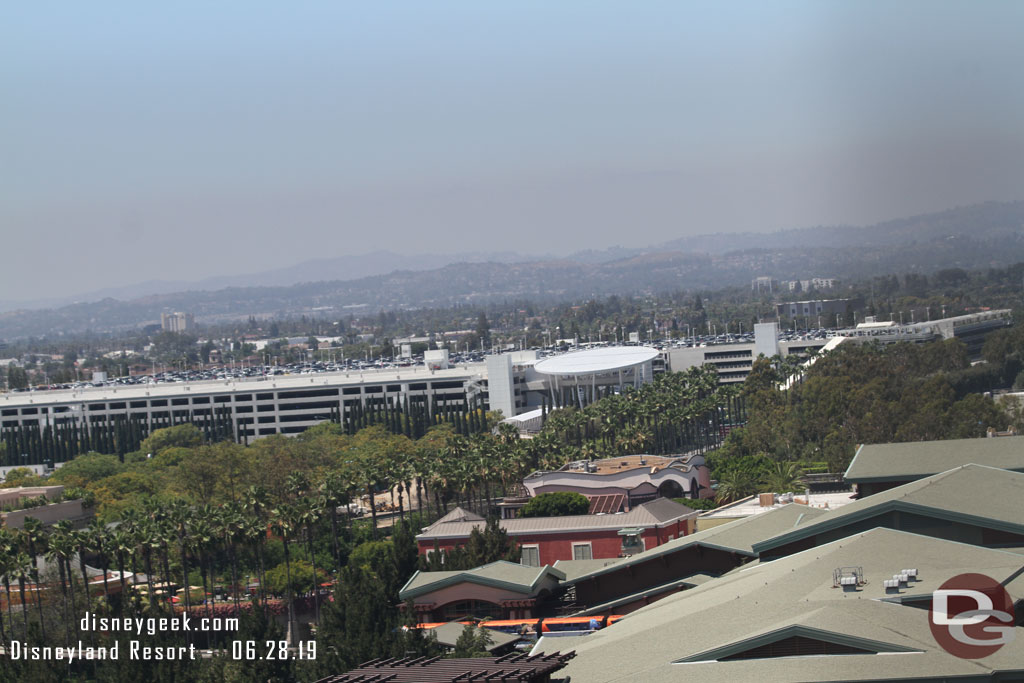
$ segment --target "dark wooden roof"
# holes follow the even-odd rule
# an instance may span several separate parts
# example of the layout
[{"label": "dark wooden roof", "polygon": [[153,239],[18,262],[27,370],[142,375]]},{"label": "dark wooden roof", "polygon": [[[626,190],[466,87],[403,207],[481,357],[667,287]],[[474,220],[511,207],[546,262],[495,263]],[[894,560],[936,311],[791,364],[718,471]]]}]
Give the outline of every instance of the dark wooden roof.
[{"label": "dark wooden roof", "polygon": [[316,683],[464,683],[496,681],[524,683],[549,680],[550,674],[561,669],[575,656],[574,652],[563,654],[556,652],[551,654],[531,656],[519,653],[513,653],[497,658],[442,659],[438,658],[413,657],[372,660],[351,671],[323,678]]},{"label": "dark wooden roof", "polygon": [[587,514],[610,514],[618,512],[622,509],[625,498],[624,494],[619,493],[617,494],[602,494],[589,496],[590,507]]}]

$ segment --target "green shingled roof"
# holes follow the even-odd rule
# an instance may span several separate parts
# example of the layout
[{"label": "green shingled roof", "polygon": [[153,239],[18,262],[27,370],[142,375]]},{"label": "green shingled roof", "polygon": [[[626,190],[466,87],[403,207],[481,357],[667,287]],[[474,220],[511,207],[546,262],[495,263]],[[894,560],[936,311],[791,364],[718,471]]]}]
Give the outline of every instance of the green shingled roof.
[{"label": "green shingled roof", "polygon": [[759,553],[894,510],[903,510],[951,521],[1024,534],[1024,474],[975,464],[968,464],[860,499],[823,515],[808,523],[753,544],[753,550]]},{"label": "green shingled roof", "polygon": [[975,463],[1003,469],[1024,471],[1024,437],[999,437],[993,438],[962,439],[937,441],[861,445],[845,474],[846,480],[853,483],[895,481],[915,479],[943,472],[967,463]]},{"label": "green shingled roof", "polygon": [[797,504],[789,504],[773,510],[717,526],[667,542],[654,548],[627,558],[622,558],[569,579],[566,583],[574,583],[652,560],[697,545],[736,553],[756,558],[752,545],[759,540],[783,533],[826,514],[825,510]]},{"label": "green shingled roof", "polygon": [[403,601],[447,586],[465,582],[487,585],[528,595],[532,594],[541,580],[547,576],[563,581],[566,574],[550,566],[531,567],[505,561],[497,561],[474,569],[461,571],[417,571],[400,591],[399,596]]},{"label": "green shingled roof", "polygon": [[[992,670],[1011,671],[1024,670],[1024,649],[1010,646],[980,661],[962,660],[941,650],[931,634],[926,611],[889,602],[893,597],[927,596],[951,577],[966,572],[980,572],[1004,582],[1015,600],[1024,595],[1024,577],[1019,576],[1020,555],[892,530],[879,528],[767,563],[750,566],[663,599],[637,611],[612,626],[572,642],[577,654],[563,674],[592,683],[641,680],[647,683],[667,683],[682,680],[755,681],[862,681],[951,678],[970,675],[986,679]],[[888,654],[858,654],[721,661],[717,659],[790,636],[806,637]],[[856,591],[833,587],[833,569],[850,566],[861,566],[866,583]],[[881,582],[902,568],[917,568],[920,579],[895,596],[888,593]],[[540,646],[561,649],[561,643],[553,640]]]}]

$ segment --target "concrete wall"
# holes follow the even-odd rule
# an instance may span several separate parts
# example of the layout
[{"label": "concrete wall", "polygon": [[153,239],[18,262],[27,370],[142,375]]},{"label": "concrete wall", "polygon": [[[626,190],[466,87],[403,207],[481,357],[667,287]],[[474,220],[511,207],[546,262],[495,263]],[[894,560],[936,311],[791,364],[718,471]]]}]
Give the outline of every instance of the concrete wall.
[{"label": "concrete wall", "polygon": [[22,528],[26,519],[30,517],[37,519],[47,525],[51,525],[66,519],[75,521],[87,518],[88,514],[84,508],[81,499],[54,504],[2,514],[3,526],[14,529]]},{"label": "concrete wall", "polygon": [[10,505],[18,505],[22,500],[44,496],[49,500],[53,500],[59,497],[63,492],[65,486],[59,485],[54,486],[22,487],[4,490],[0,490],[0,507]]},{"label": "concrete wall", "polygon": [[488,402],[491,411],[501,411],[503,416],[510,417],[516,414],[512,367],[512,358],[510,354],[490,355],[486,360],[488,384]]}]

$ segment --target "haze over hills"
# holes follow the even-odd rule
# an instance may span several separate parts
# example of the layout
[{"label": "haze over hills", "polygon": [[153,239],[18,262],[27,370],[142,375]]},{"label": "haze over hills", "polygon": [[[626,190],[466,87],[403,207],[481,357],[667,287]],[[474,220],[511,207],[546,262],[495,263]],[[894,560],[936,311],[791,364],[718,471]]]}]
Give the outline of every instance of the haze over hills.
[{"label": "haze over hills", "polygon": [[178,292],[219,290],[230,287],[288,286],[304,282],[332,280],[348,280],[383,274],[397,270],[428,270],[442,267],[454,262],[513,262],[540,258],[536,255],[528,256],[512,252],[472,252],[453,254],[435,253],[401,254],[386,249],[368,253],[347,255],[331,258],[319,258],[268,271],[225,276],[215,276],[196,281],[172,280],[155,280],[70,294],[64,297],[30,300],[0,299],[0,311],[49,308],[75,303],[84,303],[100,301],[108,298],[126,300]]},{"label": "haze over hills", "polygon": [[[261,274],[206,280],[212,284],[196,291],[160,292],[158,286],[126,288],[128,295],[40,310],[0,312],[0,339],[134,327],[158,321],[161,311],[188,310],[200,321],[256,316],[312,315],[330,317],[385,308],[412,308],[526,299],[542,302],[598,296],[744,285],[759,274],[788,279],[822,276],[850,280],[876,274],[926,272],[946,267],[982,268],[1024,261],[1024,201],[1008,203],[987,203],[890,221],[867,227],[808,228],[767,234],[715,235],[680,239],[645,249],[619,247],[582,252],[569,257],[529,259],[516,253],[400,256],[386,252],[313,261]],[[460,263],[443,263],[460,256]]]}]

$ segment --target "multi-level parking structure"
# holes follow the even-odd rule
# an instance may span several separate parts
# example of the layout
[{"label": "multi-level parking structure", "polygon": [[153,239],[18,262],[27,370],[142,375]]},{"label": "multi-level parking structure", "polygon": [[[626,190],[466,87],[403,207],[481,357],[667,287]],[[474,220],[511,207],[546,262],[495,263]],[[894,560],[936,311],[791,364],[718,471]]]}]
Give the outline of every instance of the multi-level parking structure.
[{"label": "multi-level parking structure", "polygon": [[101,424],[117,417],[145,420],[150,426],[168,421],[177,422],[229,414],[236,434],[241,438],[253,438],[277,434],[296,434],[335,415],[343,417],[355,410],[390,405],[413,404],[423,406],[431,414],[464,404],[465,400],[486,399],[485,370],[483,363],[433,371],[421,366],[373,371],[279,376],[238,380],[95,387],[85,389],[10,393],[0,395],[0,427]]}]

